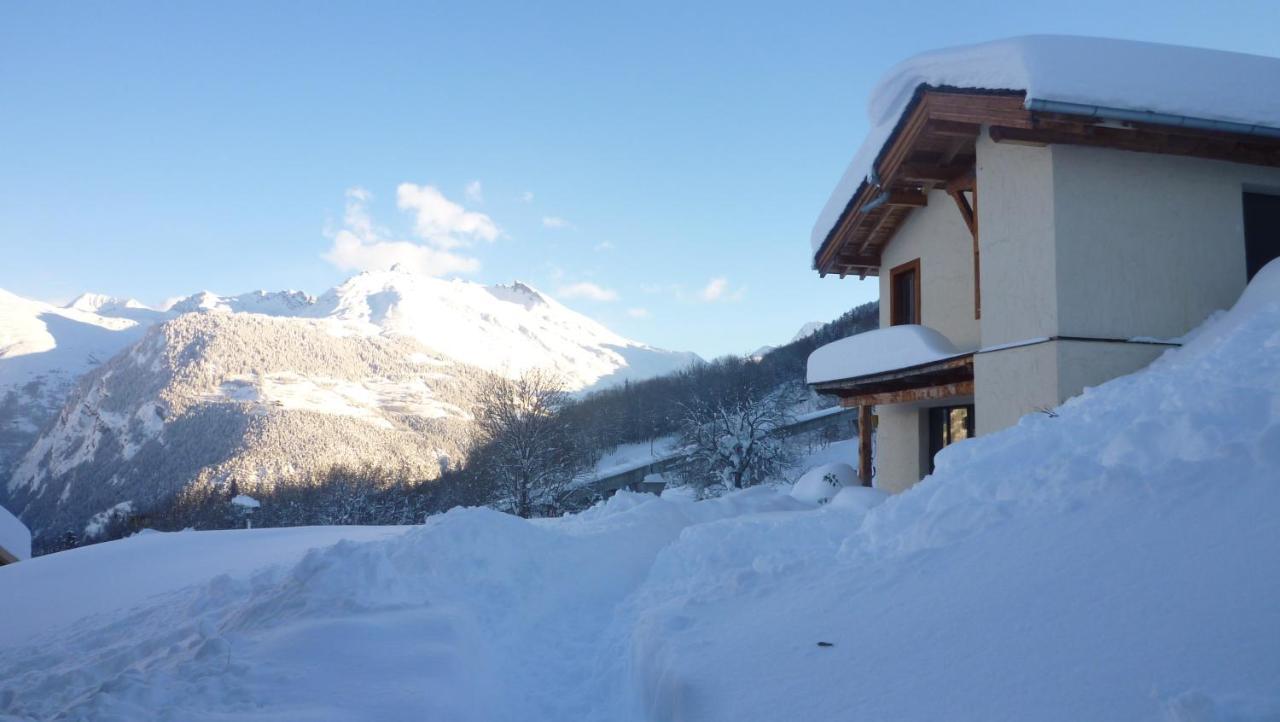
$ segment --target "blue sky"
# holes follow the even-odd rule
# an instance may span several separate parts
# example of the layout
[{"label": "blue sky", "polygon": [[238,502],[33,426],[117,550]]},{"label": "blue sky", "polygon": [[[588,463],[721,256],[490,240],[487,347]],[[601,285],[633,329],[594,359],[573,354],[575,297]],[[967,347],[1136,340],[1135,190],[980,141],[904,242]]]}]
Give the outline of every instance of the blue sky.
[{"label": "blue sky", "polygon": [[[221,293],[293,288],[319,293],[365,266],[405,253],[422,267],[487,282],[526,280],[634,339],[711,356],[785,340],[805,321],[829,319],[876,294],[873,282],[819,278],[809,268],[808,231],[865,130],[865,97],[884,69],[920,50],[1035,32],[1103,35],[1280,55],[1280,3],[1082,2],[1069,3],[603,3],[9,3],[0,7],[0,287],[43,300],[68,300],[82,290],[133,296],[151,304],[206,288]],[[334,253],[340,238],[354,246]]]}]

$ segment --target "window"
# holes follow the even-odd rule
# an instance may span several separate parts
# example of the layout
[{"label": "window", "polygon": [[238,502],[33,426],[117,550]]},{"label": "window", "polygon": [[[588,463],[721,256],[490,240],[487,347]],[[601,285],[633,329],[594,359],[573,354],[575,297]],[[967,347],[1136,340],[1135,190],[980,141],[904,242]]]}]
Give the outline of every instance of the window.
[{"label": "window", "polygon": [[917,324],[921,323],[920,300],[921,296],[920,279],[920,260],[916,259],[893,268],[890,272],[890,325]]},{"label": "window", "polygon": [[1251,280],[1256,273],[1271,260],[1280,257],[1280,196],[1246,192],[1243,197],[1247,279]]},{"label": "window", "polygon": [[975,436],[975,420],[974,405],[963,405],[936,407],[928,409],[929,417],[929,474],[934,471],[934,456],[949,444]]}]

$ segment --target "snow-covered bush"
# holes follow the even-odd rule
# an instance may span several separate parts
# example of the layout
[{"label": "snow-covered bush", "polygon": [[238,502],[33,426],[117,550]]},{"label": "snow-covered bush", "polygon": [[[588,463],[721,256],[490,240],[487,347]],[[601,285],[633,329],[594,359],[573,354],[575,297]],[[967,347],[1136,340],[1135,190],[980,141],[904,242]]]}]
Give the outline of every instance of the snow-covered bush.
[{"label": "snow-covered bush", "polygon": [[830,502],[843,488],[856,486],[860,484],[857,473],[850,465],[843,463],[828,463],[811,469],[801,476],[792,489],[791,496],[799,500],[815,504],[824,504]]}]

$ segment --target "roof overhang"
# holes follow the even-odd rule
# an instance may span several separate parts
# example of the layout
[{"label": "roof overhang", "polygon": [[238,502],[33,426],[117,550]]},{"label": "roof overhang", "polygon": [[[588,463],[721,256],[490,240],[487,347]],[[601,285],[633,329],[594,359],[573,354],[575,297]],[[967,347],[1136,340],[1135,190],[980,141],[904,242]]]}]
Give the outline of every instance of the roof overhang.
[{"label": "roof overhang", "polygon": [[908,403],[939,400],[972,395],[974,387],[973,366],[973,353],[964,353],[951,357],[913,366],[852,378],[811,384],[816,392],[837,396],[843,406],[867,406],[881,404]]},{"label": "roof overhang", "polygon": [[993,142],[1033,145],[1067,144],[1196,157],[1280,168],[1280,137],[1271,129],[1173,116],[1042,101],[1026,102],[1025,93],[919,86],[875,160],[869,178],[862,180],[815,254],[813,267],[822,275],[879,275],[883,250],[914,209],[927,205],[928,191],[964,182],[974,170],[976,142],[984,127]]}]

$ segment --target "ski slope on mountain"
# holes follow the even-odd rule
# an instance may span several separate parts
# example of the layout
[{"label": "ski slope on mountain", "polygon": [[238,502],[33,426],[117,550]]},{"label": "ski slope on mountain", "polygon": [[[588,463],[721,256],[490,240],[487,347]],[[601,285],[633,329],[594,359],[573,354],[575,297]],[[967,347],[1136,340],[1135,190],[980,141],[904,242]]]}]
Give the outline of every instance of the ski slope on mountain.
[{"label": "ski slope on mountain", "polygon": [[[702,503],[674,494],[658,498],[624,493],[580,515],[531,522],[483,509],[458,509],[386,539],[330,544],[320,533],[299,545],[316,547],[294,563],[269,553],[276,543],[311,530],[278,530],[259,564],[245,559],[247,532],[183,533],[175,546],[153,534],[0,567],[0,613],[25,637],[0,647],[0,704],[12,718],[131,719],[769,720],[796,719],[1260,722],[1280,716],[1280,525],[1280,262],[1258,274],[1239,304],[1144,371],[1115,380],[1007,430],[954,445],[939,455],[936,474],[896,497],[849,487],[818,507],[771,488],[754,488]],[[114,582],[159,594],[77,609],[98,614],[73,622],[40,615],[67,593],[65,584],[111,553]],[[152,569],[180,564],[194,540],[202,560],[228,558],[191,569],[171,584],[156,585]]]}]

